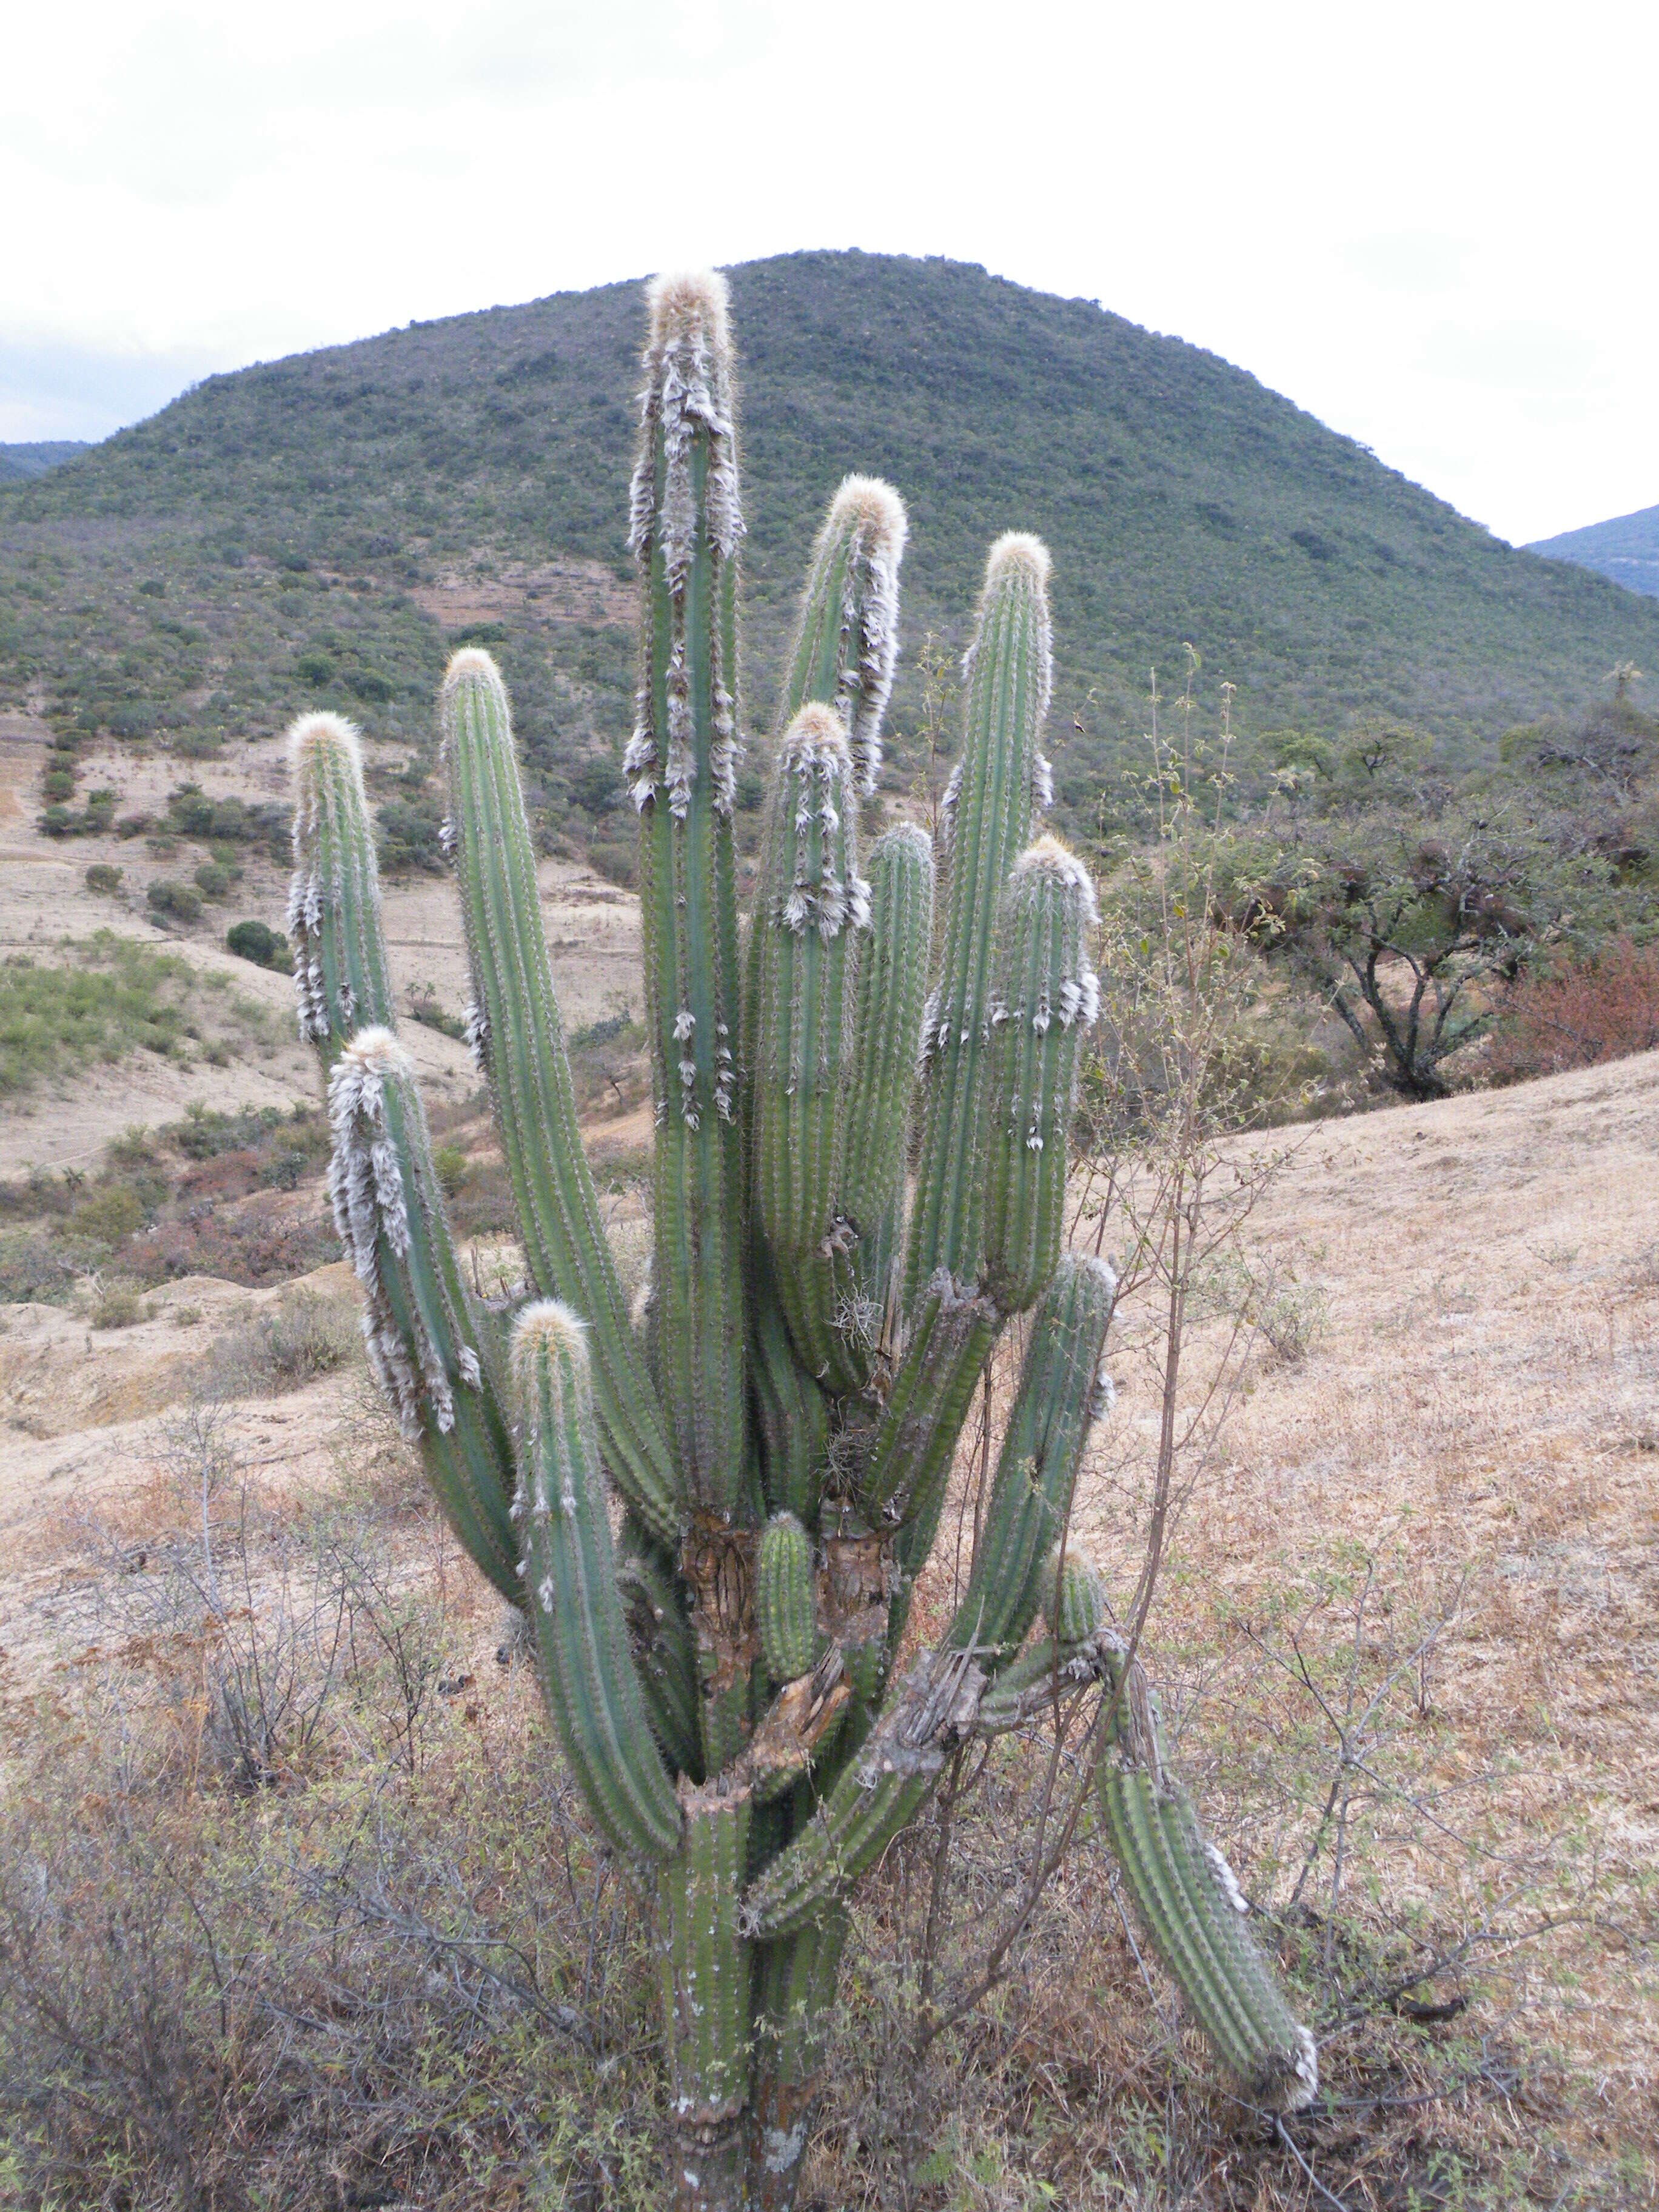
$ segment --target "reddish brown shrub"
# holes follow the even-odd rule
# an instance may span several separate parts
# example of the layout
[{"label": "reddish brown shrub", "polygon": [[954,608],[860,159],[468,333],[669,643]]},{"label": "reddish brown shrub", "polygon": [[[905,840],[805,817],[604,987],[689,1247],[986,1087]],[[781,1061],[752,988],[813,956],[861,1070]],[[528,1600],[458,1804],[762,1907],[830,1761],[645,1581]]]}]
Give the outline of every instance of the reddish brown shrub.
[{"label": "reddish brown shrub", "polygon": [[1492,1081],[1507,1083],[1617,1059],[1659,1046],[1659,945],[1638,948],[1626,938],[1608,941],[1591,960],[1524,973],[1510,987],[1503,1002],[1486,1066]]}]

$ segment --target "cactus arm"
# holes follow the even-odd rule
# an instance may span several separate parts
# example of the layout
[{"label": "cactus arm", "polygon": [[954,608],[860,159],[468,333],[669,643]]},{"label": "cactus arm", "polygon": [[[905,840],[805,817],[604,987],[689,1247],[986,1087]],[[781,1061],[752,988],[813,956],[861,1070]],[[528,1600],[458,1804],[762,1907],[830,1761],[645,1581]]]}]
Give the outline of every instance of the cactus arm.
[{"label": "cactus arm", "polygon": [[366,1294],[363,1328],[370,1364],[407,1437],[419,1443],[428,1480],[463,1545],[495,1587],[514,1604],[524,1602],[509,1511],[512,1436],[504,1413],[493,1328],[465,1289],[447,1230],[427,1127],[409,1057],[389,1030],[372,1028],[358,1031],[337,1053],[328,1092],[333,1143],[328,1183],[337,1232]]},{"label": "cactus arm", "polygon": [[1142,1681],[1126,1698],[1118,1753],[1103,1759],[1097,1774],[1103,1817],[1139,1911],[1155,1948],[1206,2033],[1254,2100],[1279,2112],[1302,2109],[1318,2094],[1317,2056],[1311,2035],[1295,2019],[1249,1932],[1244,1900],[1225,1858],[1203,1836],[1187,1792],[1164,1771],[1156,1744],[1156,1713]]},{"label": "cactus arm", "polygon": [[836,1210],[853,1060],[854,974],[859,941],[870,923],[869,887],[858,872],[856,803],[851,762],[840,719],[830,707],[809,702],[795,717],[783,739],[765,839],[754,928],[760,951],[753,1097],[752,1159],[755,1227],[771,1256],[773,1281],[800,1357],[811,1373],[837,1389],[855,1388],[861,1378],[836,1330],[833,1255],[844,1234]]},{"label": "cactus arm", "polygon": [[319,1049],[325,1081],[343,1044],[359,1027],[395,1028],[395,1000],[384,943],[375,842],[363,787],[358,732],[350,722],[332,714],[310,714],[298,718],[288,733],[294,792],[293,839],[295,864],[288,912],[301,1033]]},{"label": "cactus arm", "polygon": [[872,922],[859,966],[852,1085],[848,1102],[840,1210],[850,1219],[860,1234],[860,1250],[878,1242],[881,1225],[901,1193],[933,931],[934,873],[932,842],[920,829],[904,823],[883,835],[872,850],[870,870]]},{"label": "cactus arm", "polygon": [[966,1650],[923,1653],[885,1709],[864,1746],[843,1771],[808,1826],[750,1886],[744,1902],[744,1927],[757,1939],[772,1941],[803,1927],[846,1893],[920,1809],[935,1784],[951,1746],[972,1731],[985,1677]]},{"label": "cactus arm", "polygon": [[641,823],[641,917],[657,1122],[654,1167],[659,1381],[670,1413],[688,1502],[727,1516],[741,1510],[745,1464],[743,1154],[738,1091],[740,1015],[732,813],[736,760],[735,583],[741,533],[725,282],[706,275],[653,283],[630,535],[642,574],[641,676],[627,769]]},{"label": "cactus arm", "polygon": [[1042,1601],[1044,1560],[1066,1523],[1081,1454],[1097,1406],[1098,1376],[1116,1285],[1110,1268],[1098,1258],[1067,1254],[1033,1316],[1026,1355],[1000,1453],[970,1579],[946,1642],[963,1642],[994,1655],[1012,1653],[1023,1641]]},{"label": "cactus arm", "polygon": [[880,766],[880,732],[897,659],[898,577],[908,527],[903,503],[893,487],[878,479],[849,475],[838,488],[815,542],[781,702],[778,728],[784,730],[809,700],[832,705],[843,722],[860,796],[873,794]]},{"label": "cactus arm", "polygon": [[659,1873],[657,1911],[663,2007],[668,2027],[670,2091],[676,2137],[674,2203],[678,2212],[746,2212],[744,2113],[748,2095],[751,1948],[740,1934],[737,1917],[752,1810],[747,1795],[726,1796],[682,1785],[684,1842]]},{"label": "cactus arm", "polygon": [[782,1940],[757,1947],[755,1957],[755,2047],[750,2122],[750,2186],[756,2212],[791,2212],[817,2099],[841,1958],[850,1924],[846,1911],[832,1905],[817,1920]]},{"label": "cactus arm", "polygon": [[801,1779],[837,1735],[854,1697],[853,1684],[846,1679],[840,1649],[831,1643],[814,1667],[782,1686],[738,1755],[721,1773],[719,1783],[725,1792],[738,1788],[750,1791],[757,1804],[770,1802]]},{"label": "cactus arm", "polygon": [[944,968],[924,1039],[923,1136],[906,1269],[907,1306],[941,1266],[963,1281],[975,1279],[980,1259],[984,1099],[994,950],[1002,884],[1016,854],[1028,843],[1034,810],[1047,802],[1048,772],[1037,744],[1052,684],[1047,550],[1035,538],[1011,532],[991,548],[969,658],[964,745],[950,793]]},{"label": "cactus arm", "polygon": [[829,1443],[829,1409],[822,1389],[798,1363],[775,1291],[769,1263],[763,1246],[752,1252],[750,1380],[761,1440],[768,1505],[775,1511],[788,1510],[805,1522],[817,1519],[819,1488]]},{"label": "cactus arm", "polygon": [[866,1511],[874,1521],[892,1501],[898,1500],[908,1522],[924,1524],[927,1539],[915,1554],[916,1565],[927,1556],[953,1451],[976,1383],[1001,1327],[1001,1316],[992,1302],[964,1289],[941,1270],[928,1285],[881,1418],[862,1490]]},{"label": "cactus arm", "polygon": [[588,1321],[596,1410],[604,1457],[613,1478],[660,1542],[677,1542],[680,1519],[677,1476],[665,1419],[617,1279],[585,1155],[541,920],[534,854],[517,768],[507,692],[491,657],[472,647],[453,657],[440,702],[452,828],[474,994],[471,1024],[476,1051],[489,1079],[530,1271],[543,1296],[566,1300]]},{"label": "cactus arm", "polygon": [[1087,869],[1058,840],[1043,836],[1016,860],[1005,890],[997,994],[992,1013],[993,1042],[986,1179],[985,1285],[1006,1312],[1023,1311],[1035,1302],[1056,1267],[1064,1225],[1070,1133],[1079,1043],[1098,1010],[1098,988],[1085,946],[1098,918]]},{"label": "cactus arm", "polygon": [[1115,1284],[1103,1261],[1068,1255],[1038,1310],[973,1575],[941,1647],[919,1662],[896,1698],[890,1700],[866,1744],[841,1774],[816,1817],[750,1890],[757,1932],[769,1940],[811,1919],[825,1899],[844,1893],[921,1806],[949,1746],[977,1725],[984,1676],[975,1661],[1013,1650],[1041,1603],[1044,1557],[1066,1516],[1095,1401],[1097,1372]]},{"label": "cactus arm", "polygon": [[567,1306],[547,1301],[525,1308],[514,1327],[512,1364],[521,1434],[521,1480],[516,1504],[525,1551],[525,1575],[544,1690],[568,1763],[602,1831],[616,1847],[635,1861],[667,1858],[681,1842],[679,1804],[648,1729],[645,1702],[627,1638],[598,1449],[586,1326]]},{"label": "cactus arm", "polygon": [[817,1589],[811,1540],[799,1518],[787,1511],[775,1515],[763,1531],[759,1552],[756,1607],[763,1650],[769,1675],[775,1683],[787,1683],[809,1672],[813,1664],[817,1644]]}]

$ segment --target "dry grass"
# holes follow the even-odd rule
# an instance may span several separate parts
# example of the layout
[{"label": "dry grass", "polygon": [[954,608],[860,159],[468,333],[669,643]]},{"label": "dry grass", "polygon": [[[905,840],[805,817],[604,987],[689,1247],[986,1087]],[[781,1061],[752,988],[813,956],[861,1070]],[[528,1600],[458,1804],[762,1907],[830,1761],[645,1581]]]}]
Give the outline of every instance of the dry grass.
[{"label": "dry grass", "polygon": [[[1004,1985],[975,2021],[941,2041],[900,2109],[893,2059],[911,2021],[929,1824],[897,1845],[864,1896],[844,1982],[844,2021],[804,2202],[839,2206],[1218,2208],[1615,2207],[1656,2203],[1652,1870],[1659,1854],[1654,1469],[1659,1441],[1659,1057],[1510,1091],[1300,1131],[1251,1232],[1250,1291],[1291,1281],[1321,1301],[1319,1334],[1295,1362],[1258,1340],[1214,1449],[1193,1455],[1146,1647],[1188,1771],[1322,2039],[1327,2103],[1283,2136],[1231,2097],[1138,1943],[1091,1823]],[[164,1857],[236,1960],[222,2033],[203,1950],[167,1935],[192,2184],[202,2203],[641,2206],[653,2202],[661,2115],[641,1917],[590,1845],[521,1667],[496,1664],[497,1613],[453,1550],[395,1437],[367,1423],[356,1370],[233,1417],[252,1500],[250,1620],[305,1587],[296,1535],[368,1552],[432,1680],[411,1723],[400,1668],[368,1624],[313,1735],[265,1789],[240,1792],[209,1727],[210,1638],[109,1627],[190,1523],[164,1462],[167,1417],[32,1448],[4,1499],[10,1580],[0,1583],[9,1863],[63,1850],[87,1900],[152,1899]],[[74,2101],[56,2075],[52,2095],[14,2103],[0,2203],[179,2203],[181,2167],[130,2085]],[[1139,1563],[1152,1394],[1135,1314],[1123,1314],[1112,1362],[1121,1395],[1085,1473],[1077,1523],[1125,1598]],[[1011,1855],[1040,1796],[1038,1749],[1012,1742],[968,1799],[953,1850],[950,1957],[966,1959],[1009,1898]],[[1237,1304],[1223,1285],[1197,1327],[1190,1375],[1200,1380]],[[160,1317],[90,1354],[134,1365]],[[574,2006],[587,2043],[556,2024]]]}]

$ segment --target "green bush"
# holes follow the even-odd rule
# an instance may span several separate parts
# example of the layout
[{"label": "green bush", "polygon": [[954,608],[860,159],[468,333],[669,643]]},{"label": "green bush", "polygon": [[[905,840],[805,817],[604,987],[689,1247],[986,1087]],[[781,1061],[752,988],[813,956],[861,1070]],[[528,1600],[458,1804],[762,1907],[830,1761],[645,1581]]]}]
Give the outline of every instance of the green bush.
[{"label": "green bush", "polygon": [[47,1303],[64,1296],[75,1279],[75,1269],[57,1243],[41,1229],[27,1227],[0,1236],[0,1304]]},{"label": "green bush", "polygon": [[233,925],[228,932],[226,940],[228,950],[236,956],[262,968],[284,974],[292,973],[292,953],[286,937],[261,921],[249,917]]},{"label": "green bush", "polygon": [[634,888],[636,876],[637,842],[633,839],[623,840],[595,839],[588,846],[588,861],[594,871],[608,881],[627,889]]},{"label": "green bush", "polygon": [[99,1298],[94,1307],[90,1319],[90,1326],[96,1330],[112,1330],[131,1327],[149,1317],[136,1289],[123,1286],[108,1289]]},{"label": "green bush", "polygon": [[209,860],[199,865],[194,872],[193,883],[204,898],[211,901],[219,901],[228,896],[233,882],[231,872],[216,861]]},{"label": "green bush", "polygon": [[108,896],[117,892],[125,873],[121,867],[106,863],[94,863],[86,869],[84,879],[88,890],[99,895]]},{"label": "green bush", "polygon": [[203,903],[201,896],[195,889],[165,879],[150,884],[146,893],[147,902],[157,915],[184,923],[191,922],[200,916]]},{"label": "green bush", "polygon": [[62,1077],[94,1060],[114,1060],[129,1050],[142,1047],[164,1054],[174,1049],[186,1032],[183,1003],[195,980],[187,963],[178,957],[118,939],[106,929],[78,951],[78,957],[61,965],[41,965],[23,956],[0,963],[0,1098],[17,1094],[40,1076]]},{"label": "green bush", "polygon": [[98,1243],[115,1247],[143,1225],[143,1208],[137,1192],[129,1184],[115,1183],[92,1193],[76,1206],[72,1218],[72,1229],[79,1235]]},{"label": "green bush", "polygon": [[434,1156],[434,1165],[445,1197],[453,1198],[463,1188],[471,1174],[471,1162],[468,1155],[459,1145],[450,1143],[438,1146]]}]

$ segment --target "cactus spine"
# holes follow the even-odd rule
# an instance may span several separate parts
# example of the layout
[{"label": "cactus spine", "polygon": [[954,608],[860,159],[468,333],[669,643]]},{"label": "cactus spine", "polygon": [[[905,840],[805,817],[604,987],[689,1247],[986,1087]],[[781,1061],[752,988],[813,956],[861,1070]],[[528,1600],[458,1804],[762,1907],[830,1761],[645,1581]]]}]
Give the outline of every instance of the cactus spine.
[{"label": "cactus spine", "polygon": [[[1038,748],[1049,682],[1047,552],[1018,534],[992,548],[970,652],[963,748],[950,798],[943,969],[928,1005],[934,857],[923,833],[902,823],[878,841],[860,880],[859,803],[873,791],[895,654],[903,507],[888,486],[849,477],[814,545],[780,714],[777,770],[740,1007],[732,817],[737,744],[736,568],[741,532],[726,287],[706,275],[652,286],[630,532],[641,571],[641,675],[627,775],[640,818],[642,933],[656,1121],[653,1277],[641,1328],[629,1326],[583,1158],[502,680],[486,653],[457,654],[440,699],[455,860],[473,980],[472,1040],[488,1077],[538,1299],[518,1314],[505,1357],[494,1316],[468,1293],[449,1234],[410,1062],[396,1039],[371,825],[350,726],[311,714],[294,730],[296,990],[330,1098],[335,1218],[365,1291],[370,1358],[467,1551],[529,1619],[558,1741],[598,1829],[654,1896],[676,2128],[676,2205],[787,2212],[799,2182],[852,1888],[926,1801],[954,1747],[1039,1719],[1060,1698],[1098,1701],[1101,1815],[1158,1949],[1228,2063],[1282,2103],[1311,2092],[1313,2055],[1243,1928],[1232,1882],[1167,1769],[1149,1690],[1108,1626],[1100,1580],[1062,1540],[1092,1413],[1114,1285],[1100,1262],[1062,1254],[1065,1157],[1079,1038],[1094,1013],[1088,878],[1053,839],[1026,849],[1048,775]],[[965,1596],[941,1641],[894,1668],[912,1587],[933,1544],[963,1419],[1007,1316],[1031,1310],[1029,1341]],[[904,1164],[918,1091],[922,1133],[915,1201],[906,1221]],[[607,1478],[625,1509],[613,1545]]]}]

